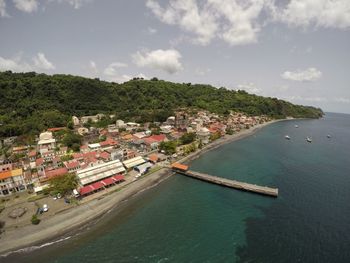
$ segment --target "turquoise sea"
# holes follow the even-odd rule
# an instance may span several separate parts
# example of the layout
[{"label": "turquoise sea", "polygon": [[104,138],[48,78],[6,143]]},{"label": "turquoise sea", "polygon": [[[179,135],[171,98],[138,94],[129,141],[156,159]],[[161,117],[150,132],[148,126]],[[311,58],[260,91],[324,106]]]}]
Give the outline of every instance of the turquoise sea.
[{"label": "turquoise sea", "polygon": [[[78,234],[70,233],[71,239],[28,252],[16,253],[0,260],[10,262],[55,262],[59,263],[82,262],[276,262],[350,262],[350,115],[329,113],[324,118],[316,120],[296,120],[279,122],[266,127],[249,137],[223,146],[204,155],[192,162],[191,169],[215,175],[279,188],[279,195],[277,199],[216,186],[179,175],[175,175],[153,188],[138,195],[111,212],[96,223]],[[306,136],[311,136],[313,141],[309,143],[305,141]],[[291,140],[283,138],[287,133]]]}]

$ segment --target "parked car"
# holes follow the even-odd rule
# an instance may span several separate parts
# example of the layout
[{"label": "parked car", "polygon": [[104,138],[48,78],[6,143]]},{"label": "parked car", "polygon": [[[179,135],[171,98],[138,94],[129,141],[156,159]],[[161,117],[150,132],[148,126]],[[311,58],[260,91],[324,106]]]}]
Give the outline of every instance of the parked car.
[{"label": "parked car", "polygon": [[44,204],[42,209],[43,209],[44,212],[46,212],[50,209],[49,208],[47,204]]}]

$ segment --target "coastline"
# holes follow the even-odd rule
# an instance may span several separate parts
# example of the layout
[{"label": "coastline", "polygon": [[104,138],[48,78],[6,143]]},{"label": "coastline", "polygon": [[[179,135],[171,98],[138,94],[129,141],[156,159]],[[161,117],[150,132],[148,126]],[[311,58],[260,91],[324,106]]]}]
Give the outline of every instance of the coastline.
[{"label": "coastline", "polygon": [[[131,198],[139,193],[157,185],[174,174],[169,168],[163,168],[158,171],[143,177],[136,181],[125,186],[119,191],[108,193],[100,198],[94,199],[86,203],[71,208],[61,213],[51,217],[42,222],[38,225],[29,225],[16,229],[5,231],[0,237],[1,242],[0,253],[1,258],[13,252],[20,251],[25,248],[33,246],[39,246],[44,243],[60,239],[66,234],[72,231],[77,230],[93,221],[117,206]],[[225,144],[239,140],[252,135],[264,127],[273,123],[287,120],[284,119],[280,120],[275,120],[258,125],[250,129],[231,135],[227,135],[215,141],[179,160],[179,162],[188,163],[197,158],[201,155],[209,151],[217,148]]]}]

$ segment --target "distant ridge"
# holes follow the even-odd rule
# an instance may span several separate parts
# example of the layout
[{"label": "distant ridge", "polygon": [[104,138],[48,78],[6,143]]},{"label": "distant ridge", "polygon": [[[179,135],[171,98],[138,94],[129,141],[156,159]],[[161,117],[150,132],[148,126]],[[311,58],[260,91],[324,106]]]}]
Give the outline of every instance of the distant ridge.
[{"label": "distant ridge", "polygon": [[7,72],[0,72],[0,137],[19,135],[24,134],[35,133],[49,127],[57,127],[66,126],[72,115],[80,116],[101,113],[116,114],[117,118],[142,122],[153,121],[163,121],[177,109],[182,108],[204,109],[220,114],[228,114],[231,110],[244,112],[253,115],[266,115],[276,118],[283,118],[288,116],[297,117],[317,118],[323,115],[322,110],[317,108],[297,105],[274,98],[267,98],[251,94],[244,91],[235,91],[224,88],[216,88],[209,85],[185,83],[174,83],[157,79],[147,80],[137,78],[121,84],[76,76],[59,74],[51,76],[34,72],[22,73]]}]

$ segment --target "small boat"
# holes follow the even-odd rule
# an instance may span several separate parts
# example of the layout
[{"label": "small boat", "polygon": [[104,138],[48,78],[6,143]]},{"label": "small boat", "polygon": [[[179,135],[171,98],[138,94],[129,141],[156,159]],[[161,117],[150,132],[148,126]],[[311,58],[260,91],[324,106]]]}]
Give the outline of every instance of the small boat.
[{"label": "small boat", "polygon": [[286,135],[285,134],[285,139],[290,140],[290,136]]},{"label": "small boat", "polygon": [[308,138],[307,136],[306,141],[310,143],[312,142],[312,139],[309,137]]},{"label": "small boat", "polygon": [[331,138],[331,134],[330,136],[328,133],[327,138]]},{"label": "small boat", "polygon": [[295,128],[298,128],[300,126],[296,125],[295,124]]}]

